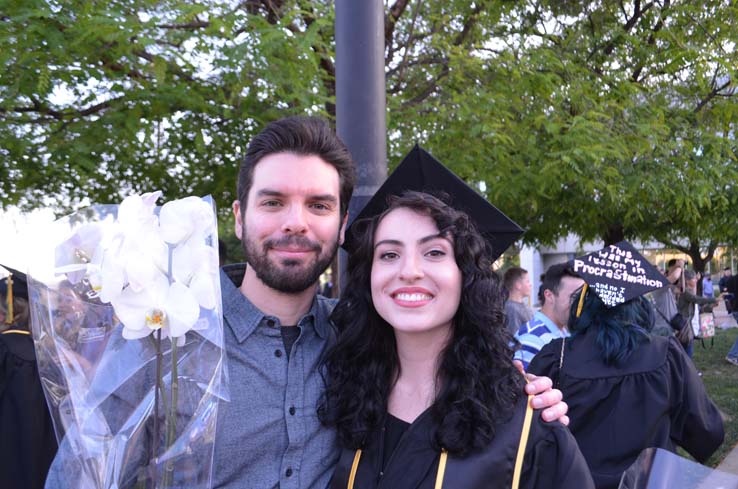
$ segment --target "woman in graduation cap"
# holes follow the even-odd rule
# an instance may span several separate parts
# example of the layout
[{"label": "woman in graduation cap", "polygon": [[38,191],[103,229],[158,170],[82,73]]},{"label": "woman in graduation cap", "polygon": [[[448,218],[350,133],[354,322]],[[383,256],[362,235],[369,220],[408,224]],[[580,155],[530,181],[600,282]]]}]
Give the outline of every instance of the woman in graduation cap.
[{"label": "woman in graduation cap", "polygon": [[2,281],[0,295],[5,305],[6,320],[0,331],[0,481],[2,487],[35,489],[44,487],[45,478],[57,448],[53,427],[39,377],[33,342],[29,328],[29,314],[28,291],[24,274],[8,268],[12,275]]},{"label": "woman in graduation cap", "polygon": [[464,189],[453,196],[466,210],[482,204],[473,218],[428,193],[396,190],[419,185],[417,179],[435,169],[438,162],[425,162],[419,172],[412,171],[411,180],[397,181],[407,167],[404,161],[370,202],[348,232],[350,253],[345,292],[332,317],[340,331],[338,341],[327,355],[327,387],[320,415],[326,423],[335,427],[343,450],[330,486],[334,489],[403,488],[591,488],[592,481],[581,453],[568,430],[559,423],[546,423],[531,408],[523,392],[524,378],[513,366],[509,334],[504,325],[503,296],[499,279],[491,267],[496,256],[489,241],[477,229],[478,220],[506,218],[449,171],[442,188],[449,189],[448,182],[461,183]]},{"label": "woman in graduation cap", "polygon": [[700,462],[704,462],[721,444],[724,436],[722,419],[716,407],[708,397],[698,373],[676,338],[648,335],[654,323],[653,306],[641,295],[665,285],[663,277],[626,241],[574,260],[574,268],[585,280],[585,286],[574,295],[568,327],[573,335],[568,339],[553,341],[544,347],[528,367],[530,372],[551,377],[562,391],[570,409],[571,429],[586,459],[598,489],[616,488],[624,471],[634,462],[643,449],[653,447],[675,451],[679,445]]}]

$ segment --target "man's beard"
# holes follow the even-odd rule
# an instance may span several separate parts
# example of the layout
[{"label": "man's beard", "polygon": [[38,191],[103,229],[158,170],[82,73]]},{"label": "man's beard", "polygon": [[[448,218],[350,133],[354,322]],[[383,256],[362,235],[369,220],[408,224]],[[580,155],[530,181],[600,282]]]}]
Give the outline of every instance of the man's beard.
[{"label": "man's beard", "polygon": [[[319,243],[311,241],[303,236],[289,235],[279,239],[271,239],[264,242],[261,250],[255,242],[249,240],[244,228],[241,241],[245,258],[248,264],[255,272],[257,277],[265,284],[271,288],[284,293],[298,293],[306,290],[316,283],[320,276],[331,263],[336,253],[338,245],[338,237],[321,254],[321,247]],[[273,262],[268,256],[269,248],[294,246],[313,251],[318,255],[316,259],[303,265],[301,261],[285,259],[278,263]]]}]

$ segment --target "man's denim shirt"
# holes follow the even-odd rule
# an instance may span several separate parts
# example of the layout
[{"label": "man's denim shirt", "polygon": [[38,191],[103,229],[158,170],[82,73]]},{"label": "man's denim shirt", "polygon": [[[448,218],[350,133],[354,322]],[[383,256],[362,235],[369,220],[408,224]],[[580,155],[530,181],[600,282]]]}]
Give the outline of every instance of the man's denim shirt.
[{"label": "man's denim shirt", "polygon": [[221,287],[223,298],[224,329],[231,401],[219,403],[213,472],[213,488],[262,489],[326,488],[338,457],[338,451],[334,430],[321,426],[316,410],[324,388],[324,380],[319,369],[324,350],[335,341],[335,332],[328,318],[336,302],[317,295],[308,313],[298,321],[300,334],[289,356],[285,352],[278,318],[262,314],[238,289],[245,269],[243,265],[228,265],[221,272]]}]

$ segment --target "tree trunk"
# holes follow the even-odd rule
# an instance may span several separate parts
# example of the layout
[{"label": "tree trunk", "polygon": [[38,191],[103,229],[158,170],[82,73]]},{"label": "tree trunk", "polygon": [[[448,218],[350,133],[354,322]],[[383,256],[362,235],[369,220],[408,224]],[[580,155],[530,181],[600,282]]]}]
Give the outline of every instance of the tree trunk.
[{"label": "tree trunk", "polygon": [[625,239],[624,230],[623,226],[619,224],[610,224],[602,237],[604,242],[605,246],[613,245],[624,240]]},{"label": "tree trunk", "polygon": [[[717,244],[710,242],[708,246],[707,253],[704,257],[701,254],[700,246],[698,241],[690,239],[689,248],[684,251],[690,256],[695,272],[699,272],[701,276],[704,276],[704,272],[707,264],[712,260]],[[700,279],[697,283],[697,295],[702,295],[702,280]]]}]

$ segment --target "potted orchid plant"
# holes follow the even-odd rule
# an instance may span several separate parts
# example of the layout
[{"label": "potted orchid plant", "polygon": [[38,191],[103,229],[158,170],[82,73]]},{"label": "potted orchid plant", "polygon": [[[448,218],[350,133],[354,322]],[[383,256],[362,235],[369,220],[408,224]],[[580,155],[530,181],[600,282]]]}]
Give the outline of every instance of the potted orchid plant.
[{"label": "potted orchid plant", "polygon": [[119,206],[93,206],[54,223],[47,245],[52,260],[41,260],[30,268],[32,296],[32,322],[41,375],[61,446],[47,481],[47,487],[65,487],[73,474],[73,487],[187,487],[208,486],[212,470],[212,455],[218,401],[228,396],[223,376],[224,355],[218,268],[216,220],[212,203],[208,198],[190,197],[165,203],[160,209],[155,206],[162,192],[128,196]]}]

